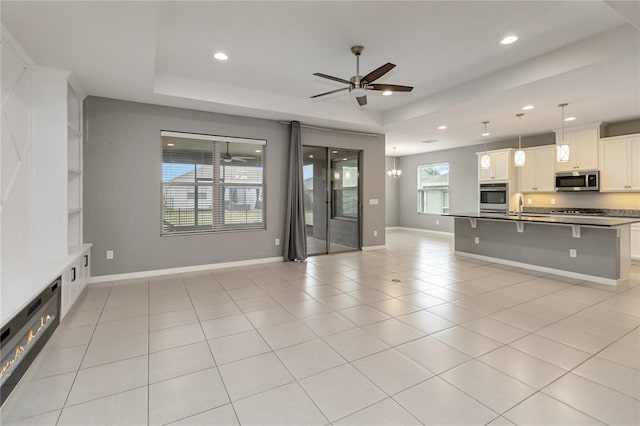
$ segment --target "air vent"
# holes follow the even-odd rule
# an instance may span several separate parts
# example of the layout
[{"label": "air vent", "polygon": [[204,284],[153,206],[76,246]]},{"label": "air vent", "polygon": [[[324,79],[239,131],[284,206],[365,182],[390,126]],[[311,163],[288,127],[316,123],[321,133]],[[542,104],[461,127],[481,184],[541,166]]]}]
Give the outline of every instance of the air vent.
[{"label": "air vent", "polygon": [[424,143],[427,144],[430,143],[434,143],[438,141],[437,139],[427,139],[429,140],[425,140],[420,143]]}]

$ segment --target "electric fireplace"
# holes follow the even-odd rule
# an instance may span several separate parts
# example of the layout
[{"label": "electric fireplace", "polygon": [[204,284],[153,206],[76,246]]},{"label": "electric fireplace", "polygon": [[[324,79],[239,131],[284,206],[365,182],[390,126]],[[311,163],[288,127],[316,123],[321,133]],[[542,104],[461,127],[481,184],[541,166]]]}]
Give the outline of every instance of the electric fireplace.
[{"label": "electric fireplace", "polygon": [[0,405],[3,404],[54,331],[60,321],[60,298],[61,278],[59,277],[36,297],[0,330]]}]

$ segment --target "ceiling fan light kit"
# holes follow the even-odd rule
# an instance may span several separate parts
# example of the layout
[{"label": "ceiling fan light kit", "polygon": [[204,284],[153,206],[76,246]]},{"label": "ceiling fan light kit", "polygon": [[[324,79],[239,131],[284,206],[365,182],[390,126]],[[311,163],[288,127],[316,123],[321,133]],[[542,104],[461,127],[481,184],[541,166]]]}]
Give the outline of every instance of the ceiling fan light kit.
[{"label": "ceiling fan light kit", "polygon": [[394,68],[396,64],[388,63],[381,66],[364,76],[360,75],[359,59],[364,47],[359,45],[351,46],[351,51],[356,57],[356,74],[349,79],[349,80],[321,73],[314,73],[315,76],[345,84],[348,86],[309,97],[315,98],[348,90],[353,98],[355,97],[359,105],[363,106],[367,104],[367,90],[381,91],[386,96],[390,95],[394,92],[411,92],[414,87],[401,85],[385,84],[371,84],[375,81],[382,77]]}]

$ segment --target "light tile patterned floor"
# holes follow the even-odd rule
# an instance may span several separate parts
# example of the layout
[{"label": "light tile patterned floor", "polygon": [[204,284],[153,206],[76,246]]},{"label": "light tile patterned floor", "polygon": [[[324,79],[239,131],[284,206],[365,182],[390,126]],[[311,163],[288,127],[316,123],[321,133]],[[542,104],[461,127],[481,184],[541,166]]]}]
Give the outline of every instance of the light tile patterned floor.
[{"label": "light tile patterned floor", "polygon": [[172,424],[195,425],[269,424],[276,425],[382,425],[587,424],[640,425],[640,267],[634,265],[632,283],[624,290],[452,256],[451,239],[395,230],[387,233],[387,249],[308,258],[307,263],[280,263],[92,285],[82,295],[0,413],[2,425],[153,425]]}]

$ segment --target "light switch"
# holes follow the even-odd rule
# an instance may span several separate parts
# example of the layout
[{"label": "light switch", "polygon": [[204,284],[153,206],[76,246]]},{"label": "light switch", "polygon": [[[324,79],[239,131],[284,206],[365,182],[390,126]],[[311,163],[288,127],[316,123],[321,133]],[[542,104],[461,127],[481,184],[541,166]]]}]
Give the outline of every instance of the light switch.
[{"label": "light switch", "polygon": [[369,205],[379,205],[379,199],[369,199]]}]

